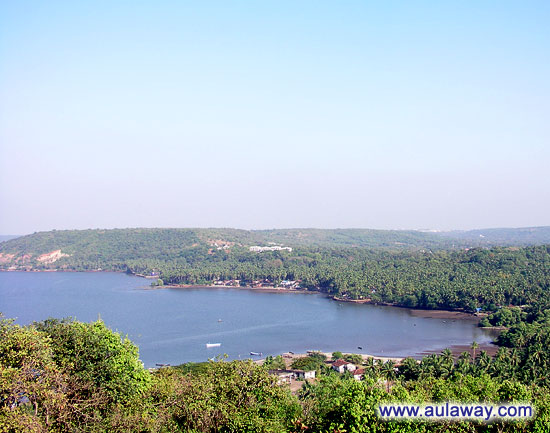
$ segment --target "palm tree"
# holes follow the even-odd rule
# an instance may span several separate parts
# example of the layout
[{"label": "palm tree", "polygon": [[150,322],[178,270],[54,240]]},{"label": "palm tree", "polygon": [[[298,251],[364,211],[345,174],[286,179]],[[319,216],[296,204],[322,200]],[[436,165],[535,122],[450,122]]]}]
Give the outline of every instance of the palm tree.
[{"label": "palm tree", "polygon": [[461,360],[469,364],[471,363],[472,359],[472,355],[470,352],[466,351],[463,351],[459,357],[459,360]]},{"label": "palm tree", "polygon": [[453,353],[450,349],[446,348],[442,353],[440,356],[440,368],[442,371],[442,375],[446,376],[447,377],[452,373],[454,366],[455,362]]},{"label": "palm tree", "polygon": [[484,372],[486,372],[489,368],[491,364],[491,357],[485,351],[481,351],[476,361],[476,365]]},{"label": "palm tree", "polygon": [[500,347],[497,351],[495,355],[491,364],[490,373],[493,376],[497,377],[510,378],[512,377],[513,369],[510,362],[510,358],[509,349],[504,347]]},{"label": "palm tree", "polygon": [[423,358],[419,366],[419,374],[420,378],[432,377],[436,377],[438,372],[438,360],[437,355],[433,354]]},{"label": "palm tree", "polygon": [[377,359],[375,363],[375,369],[376,373],[380,373],[382,370],[382,368],[384,363],[381,359]]},{"label": "palm tree", "polygon": [[388,360],[382,365],[381,370],[382,375],[386,378],[387,391],[389,394],[390,388],[390,382],[395,376],[395,364],[392,360]]},{"label": "palm tree", "polygon": [[454,364],[454,357],[452,351],[448,348],[447,348],[443,350],[441,354],[442,358],[447,362],[453,362]]},{"label": "palm tree", "polygon": [[519,367],[520,366],[522,362],[522,358],[520,353],[518,349],[517,348],[513,348],[508,351],[510,352],[509,353],[508,362],[511,368],[511,371],[512,377],[516,378],[518,377],[518,373]]},{"label": "palm tree", "polygon": [[479,347],[479,344],[474,340],[471,345],[471,349],[473,350],[473,358],[475,361],[476,357],[476,349],[480,348]]},{"label": "palm tree", "polygon": [[375,377],[376,375],[377,366],[374,358],[372,357],[367,358],[367,359],[364,364],[365,365],[365,369],[369,372],[370,376]]},{"label": "palm tree", "polygon": [[406,380],[417,380],[419,372],[419,368],[418,361],[410,357],[403,360],[399,369],[400,372]]},{"label": "palm tree", "polygon": [[461,353],[458,360],[456,365],[456,369],[461,373],[463,374],[467,374],[471,372],[472,368],[471,364],[472,358],[472,356],[470,352],[466,351]]}]

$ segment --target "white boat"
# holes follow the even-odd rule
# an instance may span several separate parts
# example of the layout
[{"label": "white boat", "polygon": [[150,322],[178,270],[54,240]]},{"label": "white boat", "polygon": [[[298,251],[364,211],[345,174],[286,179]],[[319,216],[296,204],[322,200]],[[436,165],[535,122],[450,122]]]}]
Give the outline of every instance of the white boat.
[{"label": "white boat", "polygon": [[206,347],[208,348],[219,347],[221,346],[221,343],[206,343]]}]

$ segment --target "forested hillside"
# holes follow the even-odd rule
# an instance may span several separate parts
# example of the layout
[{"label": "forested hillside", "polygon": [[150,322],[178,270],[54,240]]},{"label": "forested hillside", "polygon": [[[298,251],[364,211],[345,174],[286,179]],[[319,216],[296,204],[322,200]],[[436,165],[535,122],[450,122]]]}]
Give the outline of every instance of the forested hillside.
[{"label": "forested hillside", "polygon": [[359,249],[297,249],[291,252],[237,253],[217,251],[202,258],[183,258],[171,262],[147,264],[139,261],[128,262],[129,268],[134,272],[145,272],[149,269],[156,269],[165,283],[186,284],[205,284],[220,280],[239,280],[240,285],[248,285],[255,281],[267,281],[277,286],[283,280],[299,281],[302,288],[321,291],[340,298],[369,300],[373,302],[394,304],[408,307],[458,309],[474,311],[478,308],[493,311],[499,306],[528,304],[535,300],[548,298],[550,287],[550,245],[537,247],[478,249],[430,252],[384,252]]},{"label": "forested hillside", "polygon": [[474,248],[450,249],[446,243],[437,243],[440,236],[415,232],[386,232],[367,230],[290,230],[250,231],[230,229],[126,229],[116,230],[52,231],[21,237],[0,244],[0,268],[6,270],[45,270],[49,269],[85,271],[100,270],[120,271],[137,274],[157,274],[164,284],[208,284],[227,281],[232,285],[244,286],[257,284],[276,286],[287,280],[306,290],[318,290],[340,298],[431,309],[442,308],[472,311],[479,309],[492,311],[501,306],[529,304],[538,299],[547,299],[550,287],[550,246]]},{"label": "forested hillside", "polygon": [[90,230],[72,230],[41,232],[0,243],[0,269],[42,270],[47,269],[95,270],[99,269],[122,270],[137,267],[147,270],[153,267],[164,267],[168,264],[185,267],[218,259],[209,256],[221,251],[239,257],[239,261],[248,262],[255,255],[245,255],[250,251],[250,247],[295,249],[300,248],[314,251],[335,248],[401,250],[437,249],[450,247],[449,241],[432,234],[411,231],[345,230],[298,229],[253,231],[233,229],[136,229]]},{"label": "forested hillside", "polygon": [[283,244],[287,246],[342,247],[412,249],[449,247],[452,242],[434,234],[415,231],[404,231],[353,229],[330,230],[312,229],[247,230],[221,228],[203,229],[176,229],[136,228],[134,229],[87,230],[69,230],[41,232],[0,243],[0,253],[7,254],[13,253],[19,256],[30,254],[34,256],[60,249],[64,253],[84,259],[99,256],[107,260],[115,260],[133,258],[157,258],[161,256],[175,257],[184,249],[200,247],[231,247],[235,246],[246,247],[258,245]]},{"label": "forested hillside", "polygon": [[550,244],[550,227],[527,227],[523,228],[494,228],[463,231],[458,231],[436,232],[442,237],[455,240],[461,243],[465,243],[480,246],[502,246],[511,245],[520,246],[546,244]]},{"label": "forested hillside", "polygon": [[199,229],[195,228],[179,229],[137,228],[133,229],[85,230],[68,230],[40,232],[25,236],[0,238],[0,253],[7,263],[6,255],[14,255],[12,259],[30,263],[42,254],[58,250],[78,260],[89,261],[98,260],[109,261],[143,258],[151,259],[156,258],[171,259],[181,255],[182,250],[201,247],[210,247],[228,249],[239,247],[278,245],[295,247],[337,248],[341,247],[395,250],[445,249],[499,246],[521,246],[550,244],[550,227],[535,227],[514,229],[490,229],[466,231],[431,232],[396,230],[344,229],[298,229],[244,230],[224,228]]}]

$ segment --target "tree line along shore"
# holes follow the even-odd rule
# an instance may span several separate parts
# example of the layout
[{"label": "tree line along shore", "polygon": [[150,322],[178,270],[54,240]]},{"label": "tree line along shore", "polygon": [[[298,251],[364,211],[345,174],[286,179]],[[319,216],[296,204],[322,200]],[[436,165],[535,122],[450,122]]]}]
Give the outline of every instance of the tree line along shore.
[{"label": "tree line along shore", "polygon": [[[429,242],[419,233],[378,233],[347,231],[284,231],[270,234],[241,231],[145,229],[45,232],[0,243],[0,270],[37,270],[114,271],[158,277],[164,285],[211,285],[226,281],[239,281],[239,286],[256,286],[260,282],[273,288],[284,287],[283,282],[297,282],[302,290],[316,290],[343,301],[368,302],[428,310],[450,310],[467,312],[494,312],[503,307],[528,305],[548,298],[550,255],[550,245],[475,247],[462,245],[452,248],[445,243]],[[250,245],[283,242],[291,246],[290,250],[282,249],[252,250]]]}]

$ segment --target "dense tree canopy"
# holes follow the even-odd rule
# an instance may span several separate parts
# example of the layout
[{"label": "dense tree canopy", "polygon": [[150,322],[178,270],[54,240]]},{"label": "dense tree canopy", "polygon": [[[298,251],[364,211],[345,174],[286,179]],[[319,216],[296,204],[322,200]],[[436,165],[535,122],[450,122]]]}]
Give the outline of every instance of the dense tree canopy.
[{"label": "dense tree canopy", "polygon": [[[110,331],[100,322],[85,324],[70,320],[61,321],[53,320],[21,328],[6,319],[0,323],[0,431],[11,432],[269,432],[480,432],[545,432],[550,422],[549,382],[540,379],[548,372],[548,346],[544,346],[540,355],[532,344],[544,336],[535,332],[524,345],[501,349],[493,360],[482,351],[474,357],[467,351],[456,360],[450,351],[426,357],[419,362],[408,357],[398,368],[391,362],[376,362],[371,358],[362,365],[365,372],[365,380],[357,381],[348,374],[340,375],[327,366],[320,369],[320,379],[305,382],[295,395],[284,385],[278,385],[276,376],[268,374],[268,368],[249,361],[227,361],[223,359],[187,366],[162,368],[151,373],[136,364],[136,352],[119,335]],[[491,424],[460,422],[383,421],[377,414],[378,405],[390,402],[409,403],[448,402],[532,402],[536,408],[535,419],[517,422],[498,421]],[[120,360],[105,368],[114,376],[106,374],[93,365],[99,354]],[[314,354],[304,360],[322,365],[325,359]]]}]

